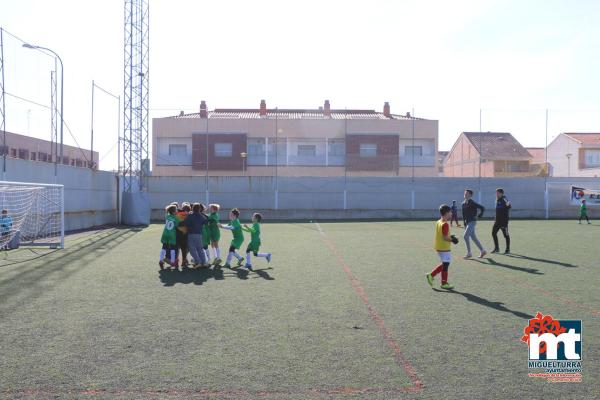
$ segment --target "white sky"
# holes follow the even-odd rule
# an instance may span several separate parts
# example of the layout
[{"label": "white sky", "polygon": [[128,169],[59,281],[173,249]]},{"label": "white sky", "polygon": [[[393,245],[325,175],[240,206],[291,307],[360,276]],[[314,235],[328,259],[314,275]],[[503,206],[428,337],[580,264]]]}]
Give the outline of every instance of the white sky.
[{"label": "white sky", "polygon": [[[460,0],[282,1],[240,0],[218,1],[150,0],[150,98],[151,118],[198,110],[200,100],[206,100],[209,108],[258,107],[260,99],[266,99],[268,107],[317,108],[328,98],[333,108],[382,109],[384,101],[390,101],[392,112],[405,113],[414,107],[416,116],[440,120],[440,150],[449,149],[461,131],[479,130],[479,112],[482,108],[482,130],[510,131],[526,146],[545,146],[545,109],[549,107],[549,139],[564,131],[600,131],[600,23],[600,1],[590,0],[565,1],[550,0],[504,1]],[[80,146],[89,148],[92,78],[102,87],[118,95],[123,92],[123,0],[0,0],[0,26],[27,41],[56,50],[65,63],[65,118]],[[49,106],[50,101],[49,78],[53,60],[35,51],[21,48],[20,42],[5,34],[6,91]],[[102,170],[116,168],[117,101],[97,92],[95,114],[95,146],[100,152]],[[7,130],[49,139],[49,112],[45,109],[7,96]],[[74,144],[73,138],[65,131],[65,143]]]}]

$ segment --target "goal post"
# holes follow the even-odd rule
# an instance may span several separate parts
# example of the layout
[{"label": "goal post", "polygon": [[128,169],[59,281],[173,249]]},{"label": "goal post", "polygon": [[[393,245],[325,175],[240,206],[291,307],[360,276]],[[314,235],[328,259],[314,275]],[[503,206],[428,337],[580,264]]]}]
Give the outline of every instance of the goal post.
[{"label": "goal post", "polygon": [[64,185],[0,181],[0,249],[8,249],[23,246],[47,246],[53,248],[64,248]]}]

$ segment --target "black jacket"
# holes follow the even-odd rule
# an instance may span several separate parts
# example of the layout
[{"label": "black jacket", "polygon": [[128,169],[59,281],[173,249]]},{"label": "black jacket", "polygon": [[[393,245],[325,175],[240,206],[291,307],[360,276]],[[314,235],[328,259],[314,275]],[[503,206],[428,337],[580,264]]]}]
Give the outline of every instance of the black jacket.
[{"label": "black jacket", "polygon": [[207,216],[201,213],[192,213],[187,216],[183,223],[188,229],[188,234],[202,234],[203,225],[207,223]]},{"label": "black jacket", "polygon": [[511,205],[509,204],[508,199],[504,196],[500,197],[502,198],[496,200],[496,216],[495,221],[499,224],[507,224],[509,220],[509,210],[511,209]]},{"label": "black jacket", "polygon": [[[483,206],[479,204],[472,199],[468,199],[470,200],[465,200],[462,204],[462,210],[463,220],[465,225],[482,217],[485,210]],[[480,210],[479,215],[478,210]]]}]

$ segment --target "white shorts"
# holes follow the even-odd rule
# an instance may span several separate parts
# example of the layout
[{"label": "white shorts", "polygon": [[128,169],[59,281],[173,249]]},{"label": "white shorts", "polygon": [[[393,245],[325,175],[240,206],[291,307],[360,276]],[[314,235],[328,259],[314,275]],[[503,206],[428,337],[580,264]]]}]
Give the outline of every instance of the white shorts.
[{"label": "white shorts", "polygon": [[451,253],[450,251],[437,251],[438,255],[442,263],[450,263],[452,258]]}]

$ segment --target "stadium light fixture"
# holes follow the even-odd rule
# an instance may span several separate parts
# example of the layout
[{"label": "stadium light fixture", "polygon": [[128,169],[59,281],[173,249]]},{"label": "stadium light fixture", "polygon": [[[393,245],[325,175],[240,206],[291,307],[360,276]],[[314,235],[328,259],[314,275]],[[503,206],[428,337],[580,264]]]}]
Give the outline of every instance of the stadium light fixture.
[{"label": "stadium light fixture", "polygon": [[[40,46],[33,45],[29,43],[25,43],[21,46],[25,48],[32,49],[45,50],[51,53],[59,60],[61,67],[61,94],[60,117],[61,122],[60,131],[60,156],[61,164],[63,161],[63,147],[64,117],[63,113],[64,107],[64,68],[63,63],[61,57],[57,53],[50,49]],[[57,175],[57,158],[55,161],[55,178]]]}]

